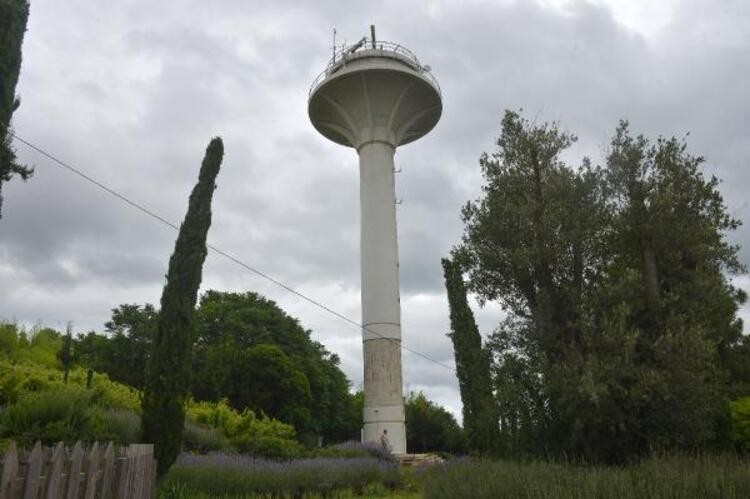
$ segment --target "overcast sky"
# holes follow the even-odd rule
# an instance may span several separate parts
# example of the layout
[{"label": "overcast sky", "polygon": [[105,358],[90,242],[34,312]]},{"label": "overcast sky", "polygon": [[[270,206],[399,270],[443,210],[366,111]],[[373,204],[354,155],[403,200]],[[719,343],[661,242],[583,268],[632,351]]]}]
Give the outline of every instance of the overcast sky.
[{"label": "overcast sky", "polygon": [[[306,115],[308,87],[330,57],[332,28],[336,26],[339,42],[358,40],[376,23],[379,38],[404,44],[431,66],[443,89],[444,116],[431,134],[397,151],[398,224],[401,267],[404,344],[446,363],[453,363],[440,260],[461,237],[460,206],[480,193],[479,154],[492,151],[503,110],[523,108],[527,118],[558,122],[580,138],[566,158],[575,166],[585,154],[599,164],[618,119],[630,119],[634,132],[682,136],[689,132],[689,150],[707,157],[706,172],[721,177],[726,202],[734,216],[747,219],[750,145],[750,4],[743,0],[457,1],[302,2],[212,1],[33,0],[18,90],[23,102],[14,119],[17,133],[168,219],[181,222],[206,144],[213,135],[223,137],[226,153],[214,199],[210,242],[351,318],[359,320],[359,212],[356,152],[328,141],[315,132]],[[122,303],[158,303],[176,233],[17,143],[18,157],[37,168],[33,180],[5,184],[0,236],[0,319],[62,328],[72,319],[76,331],[102,330],[112,308]],[[356,387],[363,379],[360,331],[210,252],[204,268],[203,289],[256,291],[274,300],[313,331],[313,337],[341,356],[343,368]],[[404,351],[405,389],[421,390],[459,415],[460,401],[454,373]],[[503,313],[492,305],[475,310],[483,335],[492,331]],[[750,228],[742,227],[732,238],[744,246],[741,260],[750,265]]]}]

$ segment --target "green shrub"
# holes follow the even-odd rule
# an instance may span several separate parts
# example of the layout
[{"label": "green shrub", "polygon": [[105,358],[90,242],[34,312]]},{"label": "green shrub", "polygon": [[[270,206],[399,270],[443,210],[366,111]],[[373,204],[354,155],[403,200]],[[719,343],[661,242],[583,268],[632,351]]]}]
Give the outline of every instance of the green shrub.
[{"label": "green shrub", "polygon": [[738,449],[744,452],[750,452],[750,397],[745,397],[734,401],[730,402],[730,409],[732,424],[733,436]]},{"label": "green shrub", "polygon": [[106,408],[102,410],[103,420],[103,427],[98,438],[103,441],[112,441],[117,444],[124,445],[141,441],[141,426],[140,415],[133,411],[128,409],[112,409]]},{"label": "green shrub", "polygon": [[14,323],[0,322],[0,357],[13,362],[25,362],[52,368],[60,367],[57,355],[62,345],[61,334],[49,328],[35,328],[27,333],[25,329],[19,327]]},{"label": "green shrub", "polygon": [[66,387],[60,389],[28,394],[22,397],[14,404],[7,407],[0,416],[0,436],[14,439],[21,445],[29,445],[40,439],[44,444],[52,444],[59,441],[71,443],[77,440],[96,440],[105,430],[105,421],[101,409],[93,403],[91,393],[76,387]]},{"label": "green shrub", "polygon": [[221,429],[217,428],[213,428],[195,423],[186,419],[183,435],[183,447],[186,451],[203,453],[213,451],[226,450],[230,450],[230,443]]},{"label": "green shrub", "polygon": [[270,459],[283,460],[287,460],[299,457],[302,453],[302,449],[299,443],[293,440],[270,436],[253,436],[248,434],[239,436],[232,439],[233,446],[241,453]]},{"label": "green shrub", "polygon": [[231,408],[226,401],[212,402],[192,402],[187,409],[187,420],[207,427],[222,430],[232,447],[241,452],[256,456],[277,459],[288,459],[300,456],[302,452],[302,447],[295,439],[295,429],[290,425],[265,417],[258,418],[251,410],[246,410],[240,413]]},{"label": "green shrub", "polygon": [[[40,392],[52,389],[60,389],[66,386],[63,382],[63,372],[57,369],[26,363],[12,363],[6,360],[0,360],[0,405],[15,403],[21,396],[30,392]],[[106,375],[95,373],[92,380],[92,387],[96,401],[107,407],[140,411],[140,398],[137,391],[124,385],[111,381]],[[86,387],[87,370],[78,368],[70,371],[68,386]]]}]

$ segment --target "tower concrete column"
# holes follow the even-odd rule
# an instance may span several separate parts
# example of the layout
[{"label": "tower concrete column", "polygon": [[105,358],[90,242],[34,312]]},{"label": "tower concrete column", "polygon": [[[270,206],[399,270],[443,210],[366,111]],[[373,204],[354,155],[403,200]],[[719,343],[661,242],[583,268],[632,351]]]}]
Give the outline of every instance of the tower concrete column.
[{"label": "tower concrete column", "polygon": [[406,453],[405,419],[402,386],[399,275],[394,173],[394,160],[395,146],[385,141],[369,141],[358,147],[360,174],[362,314],[364,362],[364,441],[379,441],[385,429],[394,454]]}]

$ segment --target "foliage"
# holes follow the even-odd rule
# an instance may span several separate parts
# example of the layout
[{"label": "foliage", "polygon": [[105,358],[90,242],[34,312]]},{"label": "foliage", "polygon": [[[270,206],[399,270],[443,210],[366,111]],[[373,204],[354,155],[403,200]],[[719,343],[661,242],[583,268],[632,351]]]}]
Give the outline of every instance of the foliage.
[{"label": "foliage", "polygon": [[730,402],[730,409],[733,433],[734,440],[739,450],[746,452],[750,452],[750,397],[743,397],[743,398]]},{"label": "foliage", "polygon": [[[310,338],[310,331],[303,328],[296,319],[289,316],[273,302],[255,293],[228,293],[210,290],[202,296],[197,314],[197,337],[195,351],[193,394],[199,400],[216,400],[227,398],[232,406],[238,409],[249,408],[294,425],[301,436],[320,434],[328,441],[340,441],[358,436],[361,425],[361,415],[348,391],[349,383],[339,366],[339,358]],[[249,370],[258,374],[248,378],[245,374]],[[275,386],[276,390],[266,390],[269,385]]]},{"label": "foliage", "polygon": [[27,363],[32,363],[51,368],[59,367],[58,353],[62,346],[62,339],[59,333],[49,328],[35,328],[29,331],[19,327],[14,323],[0,322],[0,359],[6,359],[12,362]]},{"label": "foliage", "polygon": [[178,235],[174,252],[170,258],[167,282],[162,293],[161,308],[153,341],[153,349],[147,365],[143,405],[143,434],[145,440],[154,442],[159,476],[163,475],[176,459],[181,447],[185,416],[184,407],[189,395],[194,324],[193,315],[202,276],[202,267],[207,253],[206,238],[211,222],[211,203],[216,179],[223,157],[223,144],[220,138],[213,138],[208,146],[200,170],[199,179],[190,196],[187,213]]},{"label": "foliage", "polygon": [[562,463],[458,460],[430,469],[424,479],[424,498],[431,499],[469,497],[478,499],[525,498],[593,499],[607,497],[627,499],[692,497],[724,499],[750,497],[750,469],[747,462],[734,456],[697,457],[673,456],[648,459],[628,468],[610,467],[579,466]]},{"label": "foliage", "polygon": [[160,487],[165,490],[181,487],[183,491],[191,491],[206,494],[212,497],[249,495],[254,494],[278,497],[300,497],[304,494],[316,493],[328,496],[343,488],[351,490],[356,494],[361,492],[369,485],[379,483],[392,490],[401,484],[401,475],[396,465],[368,457],[348,459],[328,458],[303,459],[286,462],[271,461],[230,454],[211,454],[204,456],[187,455],[183,454],[164,479]]},{"label": "foliage", "polygon": [[191,452],[205,453],[215,451],[228,451],[232,449],[229,441],[223,431],[219,428],[214,428],[195,423],[189,419],[186,418],[183,436],[183,450]]},{"label": "foliage", "polygon": [[29,3],[25,0],[7,0],[0,3],[0,218],[2,214],[2,183],[10,180],[15,175],[19,175],[24,181],[32,175],[33,169],[20,165],[17,161],[15,152],[12,146],[11,127],[12,116],[14,112],[20,105],[20,100],[15,94],[21,66],[21,49],[29,14]]},{"label": "foliage", "polygon": [[141,306],[134,304],[123,304],[112,310],[112,319],[105,324],[106,335],[101,335],[94,332],[79,336],[74,345],[74,363],[87,366],[97,371],[105,373],[113,380],[133,387],[141,391],[144,387],[146,366],[158,314],[153,305],[148,304]]},{"label": "foliage", "polygon": [[189,404],[187,411],[187,417],[191,421],[209,428],[220,430],[233,448],[246,454],[274,459],[286,459],[297,457],[301,454],[301,448],[295,439],[295,432],[294,427],[266,417],[258,418],[251,410],[247,409],[240,413],[229,406],[226,401],[222,400],[217,403],[203,401]]},{"label": "foliage", "polygon": [[76,387],[64,387],[56,390],[27,394],[5,409],[0,416],[0,435],[7,438],[11,437],[20,444],[27,446],[40,439],[44,444],[53,444],[59,441],[70,443],[80,439],[89,441],[95,440],[104,433],[104,423],[102,413],[92,400],[94,394]]},{"label": "foliage", "polygon": [[500,441],[497,410],[493,398],[492,384],[489,367],[489,355],[482,347],[482,341],[472,312],[469,306],[460,266],[448,259],[442,261],[450,311],[451,329],[449,336],[453,343],[456,362],[456,369],[463,406],[463,419],[469,448],[474,451],[485,454],[499,451]]},{"label": "foliage", "polygon": [[63,344],[58,354],[58,360],[59,360],[64,372],[63,380],[64,384],[67,384],[72,361],[72,326],[69,322],[65,336],[63,338]]},{"label": "foliage", "polygon": [[[310,339],[310,332],[301,327],[298,321],[284,313],[275,303],[254,293],[228,293],[209,291],[202,296],[196,316],[196,340],[194,344],[192,394],[196,399],[215,401],[226,399],[239,411],[247,408],[294,425],[300,439],[312,446],[318,434],[330,443],[357,437],[361,426],[362,408],[349,392],[349,382],[339,366],[338,357]],[[108,336],[92,332],[77,338],[74,347],[74,362],[108,374],[111,379],[139,388],[143,382],[143,368],[146,364],[154,330],[159,314],[152,305],[121,305],[113,311],[112,319],[106,326]],[[271,391],[264,388],[270,384],[278,388]],[[248,372],[256,373],[251,377],[246,376]]]},{"label": "foliage", "polygon": [[624,462],[658,449],[690,450],[726,446],[730,439],[727,398],[748,385],[750,353],[736,312],[746,295],[729,284],[727,274],[744,271],[736,257],[737,248],[726,243],[726,235],[740,224],[728,215],[714,177],[705,178],[699,168],[704,159],[688,154],[684,141],[660,138],[653,144],[643,137],[632,137],[625,122],[620,124],[611,143],[606,170],[592,167],[586,158],[581,169],[568,168],[560,156],[576,139],[553,124],[532,124],[510,110],[504,115],[497,153],[481,156],[480,163],[486,182],[481,197],[463,207],[465,230],[462,243],[453,253],[455,262],[468,272],[467,286],[481,301],[498,300],[509,314],[491,337],[492,369],[503,437],[513,453],[574,456],[596,461]]},{"label": "foliage", "polygon": [[416,393],[412,392],[407,399],[405,406],[407,447],[411,453],[442,452],[454,454],[462,454],[466,452],[466,443],[463,432],[457,423],[453,415],[442,407],[427,399],[422,392]]},{"label": "foliage", "polygon": [[[17,402],[25,393],[33,393],[51,390],[60,390],[63,386],[63,373],[57,369],[52,369],[28,363],[19,363],[13,364],[4,360],[0,360],[0,405]],[[92,380],[92,392],[96,401],[106,407],[136,411],[140,410],[140,400],[138,394],[132,388],[110,381],[107,376],[95,373]],[[81,369],[74,369],[70,372],[69,385],[84,387],[86,383],[87,373]]]},{"label": "foliage", "polygon": [[133,410],[120,408],[118,409],[103,406],[102,411],[103,419],[105,423],[106,434],[97,438],[102,441],[113,441],[118,444],[127,444],[141,442],[141,426],[140,415]]}]

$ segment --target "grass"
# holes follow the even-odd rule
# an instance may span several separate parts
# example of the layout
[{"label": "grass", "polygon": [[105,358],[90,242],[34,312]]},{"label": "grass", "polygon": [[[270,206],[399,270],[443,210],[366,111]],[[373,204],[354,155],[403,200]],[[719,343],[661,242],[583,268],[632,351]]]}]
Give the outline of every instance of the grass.
[{"label": "grass", "polygon": [[640,464],[624,468],[587,466],[538,462],[525,463],[500,461],[459,460],[427,470],[422,478],[425,499],[460,498],[519,498],[601,499],[606,498],[630,499],[705,498],[737,499],[750,497],[750,462],[735,456],[705,456],[701,457],[674,456],[643,460]]}]

